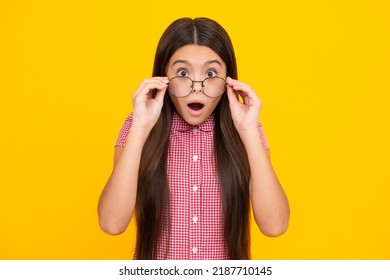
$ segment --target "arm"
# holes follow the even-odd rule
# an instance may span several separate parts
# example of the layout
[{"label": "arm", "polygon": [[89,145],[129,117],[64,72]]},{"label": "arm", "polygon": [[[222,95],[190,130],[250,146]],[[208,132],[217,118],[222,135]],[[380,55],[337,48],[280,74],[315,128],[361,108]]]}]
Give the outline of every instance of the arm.
[{"label": "arm", "polygon": [[134,127],[130,129],[129,134],[124,147],[116,147],[114,155],[114,165],[112,173],[100,197],[98,208],[99,224],[102,230],[110,234],[119,234],[125,231],[130,221],[135,205],[137,189],[138,173],[142,149],[147,136],[145,132],[138,131]]},{"label": "arm", "polygon": [[[168,80],[165,78],[159,78],[145,79],[133,96],[134,111],[132,124],[124,147],[116,147],[114,157],[114,167],[109,179],[100,197],[98,207],[99,224],[103,231],[110,234],[120,234],[124,232],[131,220],[135,205],[136,199],[138,179],[138,174],[142,150],[145,142],[151,130],[157,121],[161,111],[164,96]],[[150,90],[157,88],[157,94],[153,100],[150,96]]]},{"label": "arm", "polygon": [[[289,207],[287,198],[282,188],[272,167],[270,159],[269,151],[264,149],[257,127],[258,116],[260,111],[261,102],[251,88],[247,85],[229,78],[228,80],[228,94],[233,121],[238,131],[246,149],[251,170],[250,189],[251,202],[255,220],[260,230],[267,236],[277,236],[283,234],[286,230],[288,226],[289,216]],[[245,103],[240,103],[237,98],[235,92],[239,92]]]},{"label": "arm", "polygon": [[251,171],[250,190],[251,201],[255,220],[261,231],[268,236],[279,236],[287,230],[289,218],[289,207],[286,195],[283,190],[271,165],[269,151],[264,149],[259,136],[257,128],[240,135],[244,143],[248,156],[248,158]]}]

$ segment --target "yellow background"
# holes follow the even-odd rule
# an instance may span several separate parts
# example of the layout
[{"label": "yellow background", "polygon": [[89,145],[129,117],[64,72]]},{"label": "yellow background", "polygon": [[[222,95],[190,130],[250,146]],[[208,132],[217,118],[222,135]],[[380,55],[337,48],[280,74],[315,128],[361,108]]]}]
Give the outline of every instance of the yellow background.
[{"label": "yellow background", "polygon": [[266,238],[254,226],[252,230],[252,253],[254,259],[390,259],[389,121],[390,101],[390,2],[385,0],[273,1],[239,1],[231,2],[195,1],[191,2],[143,1],[16,1],[0,1],[0,114],[1,126],[0,149],[0,259],[127,259],[132,257],[134,241],[134,226],[123,235],[114,237],[104,234],[98,227],[96,210],[98,198],[111,172],[113,157],[113,146],[123,121],[132,108],[131,95],[143,78],[151,76],[154,53],[159,37],[167,26],[176,18],[204,16],[213,18],[223,25],[231,36],[236,50],[240,79],[252,85],[263,101],[261,120],[270,145],[273,164],[289,198],[291,209],[291,222],[288,232],[280,238]]}]

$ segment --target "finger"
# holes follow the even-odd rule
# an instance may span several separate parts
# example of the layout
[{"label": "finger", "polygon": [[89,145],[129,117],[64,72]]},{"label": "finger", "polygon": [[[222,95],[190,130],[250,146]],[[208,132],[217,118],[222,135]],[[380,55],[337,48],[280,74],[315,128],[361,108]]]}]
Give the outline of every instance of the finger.
[{"label": "finger", "polygon": [[238,101],[240,100],[238,100],[236,92],[234,91],[232,87],[228,85],[227,88],[227,94],[230,105],[234,105],[240,102]]},{"label": "finger", "polygon": [[250,96],[251,96],[251,90],[246,86],[232,86],[233,90],[243,98]]},{"label": "finger", "polygon": [[248,91],[253,91],[253,90],[250,85],[228,77],[226,81],[227,81],[228,85],[232,86],[233,87],[244,87],[248,89]]},{"label": "finger", "polygon": [[246,84],[237,80],[233,79],[229,77],[226,80],[228,84],[228,85],[233,86],[241,85],[245,85],[250,86]]},{"label": "finger", "polygon": [[261,103],[260,100],[256,94],[250,86],[244,83],[239,82],[235,80],[231,79],[230,82],[231,86],[235,92],[237,92],[242,98],[245,104],[251,104],[249,103],[257,104]]},{"label": "finger", "polygon": [[154,89],[161,90],[166,89],[168,81],[162,80],[155,78],[151,78],[153,79],[145,79],[133,95],[133,99],[137,98],[139,96],[145,97],[146,96]]},{"label": "finger", "polygon": [[159,77],[155,77],[151,78],[159,81],[160,81],[164,83],[168,83],[169,81],[168,77],[163,77],[157,76]]},{"label": "finger", "polygon": [[238,99],[240,103],[249,104],[251,100],[251,96],[248,93],[246,88],[244,87],[235,86],[231,88],[237,93],[237,99]]},{"label": "finger", "polygon": [[156,77],[154,78],[145,80],[144,83],[145,86],[149,88],[147,89],[161,89],[167,86],[169,81],[167,80],[169,79],[159,78],[161,77]]},{"label": "finger", "polygon": [[167,88],[167,87],[163,88],[162,90],[158,90],[156,93],[155,98],[154,96],[155,101],[161,104],[163,103],[164,98]]},{"label": "finger", "polygon": [[244,98],[248,95],[250,95],[250,92],[253,92],[252,88],[248,85],[244,83],[240,82],[229,77],[227,80],[228,86],[230,86],[243,98]]}]

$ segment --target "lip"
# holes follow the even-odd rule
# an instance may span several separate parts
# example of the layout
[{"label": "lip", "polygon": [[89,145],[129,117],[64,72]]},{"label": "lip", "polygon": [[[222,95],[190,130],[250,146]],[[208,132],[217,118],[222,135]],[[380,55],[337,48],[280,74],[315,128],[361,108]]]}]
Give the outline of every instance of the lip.
[{"label": "lip", "polygon": [[[203,112],[205,108],[205,103],[201,101],[197,100],[192,100],[192,101],[187,103],[187,105],[188,111],[190,115],[196,117],[196,116],[200,116]],[[193,103],[198,103],[203,105],[203,107],[201,109],[197,110],[192,109],[189,105]]]}]

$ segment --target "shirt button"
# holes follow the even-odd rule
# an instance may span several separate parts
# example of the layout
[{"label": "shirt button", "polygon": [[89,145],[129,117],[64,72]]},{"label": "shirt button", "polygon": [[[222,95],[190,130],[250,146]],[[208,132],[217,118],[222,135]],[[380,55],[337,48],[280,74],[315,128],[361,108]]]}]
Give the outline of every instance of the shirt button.
[{"label": "shirt button", "polygon": [[197,247],[193,247],[192,250],[193,253],[196,254],[198,250]]},{"label": "shirt button", "polygon": [[198,188],[197,185],[193,185],[193,188],[192,188],[194,192],[196,192]]},{"label": "shirt button", "polygon": [[193,156],[193,160],[195,163],[198,159],[198,156],[196,155]]},{"label": "shirt button", "polygon": [[194,129],[193,127],[193,132],[195,135],[198,131],[198,128],[196,127]]},{"label": "shirt button", "polygon": [[198,221],[198,217],[197,216],[193,216],[192,221],[193,219],[194,224],[195,223]]}]

